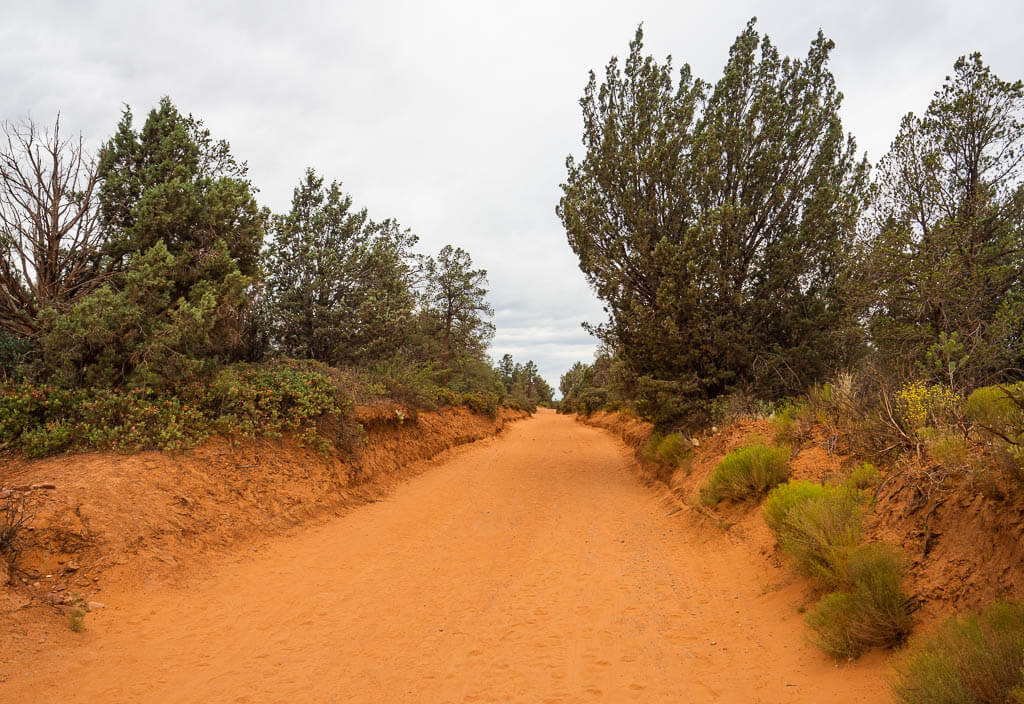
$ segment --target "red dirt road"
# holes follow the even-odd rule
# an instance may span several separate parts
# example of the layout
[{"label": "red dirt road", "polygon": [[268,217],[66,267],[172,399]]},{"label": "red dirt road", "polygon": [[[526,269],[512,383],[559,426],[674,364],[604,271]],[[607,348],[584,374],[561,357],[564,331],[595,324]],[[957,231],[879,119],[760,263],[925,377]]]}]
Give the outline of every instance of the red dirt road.
[{"label": "red dirt road", "polygon": [[388,499],[354,510],[323,525],[268,541],[189,585],[105,595],[106,608],[88,615],[85,633],[65,635],[39,659],[17,658],[0,687],[0,701],[9,702],[711,702],[858,702],[888,702],[885,659],[879,654],[839,667],[805,642],[806,630],[796,609],[802,594],[800,584],[778,587],[787,578],[721,531],[684,510],[671,515],[663,497],[637,480],[627,448],[604,432],[547,411],[509,427],[502,436],[467,447],[396,490]]}]

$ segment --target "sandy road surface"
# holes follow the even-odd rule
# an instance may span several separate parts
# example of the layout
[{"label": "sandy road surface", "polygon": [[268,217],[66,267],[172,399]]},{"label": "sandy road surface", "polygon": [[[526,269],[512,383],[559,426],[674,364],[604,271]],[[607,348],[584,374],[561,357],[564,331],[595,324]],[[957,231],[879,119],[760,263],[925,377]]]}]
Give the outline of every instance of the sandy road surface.
[{"label": "sandy road surface", "polygon": [[628,451],[608,434],[544,412],[509,428],[502,437],[473,445],[398,489],[391,497],[314,528],[276,539],[218,568],[191,586],[106,596],[107,608],[89,615],[85,634],[68,634],[39,661],[19,662],[0,687],[0,701],[9,702],[687,702],[887,702],[882,656],[838,668],[805,642],[794,590],[771,587],[780,577],[718,530],[697,524],[683,512],[670,516],[663,499],[633,477]]}]

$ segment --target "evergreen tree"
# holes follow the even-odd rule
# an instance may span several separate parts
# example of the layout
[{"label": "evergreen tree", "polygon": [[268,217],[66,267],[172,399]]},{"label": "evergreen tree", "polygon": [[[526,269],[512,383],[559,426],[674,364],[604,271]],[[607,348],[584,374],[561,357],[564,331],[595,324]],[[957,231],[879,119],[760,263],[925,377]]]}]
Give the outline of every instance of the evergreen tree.
[{"label": "evergreen tree", "polygon": [[339,182],[326,183],[310,168],[295,190],[290,214],[273,219],[273,246],[267,262],[268,284],[276,343],[280,351],[289,356],[319,360],[336,365],[358,365],[397,354],[409,336],[413,320],[414,304],[410,250],[417,238],[390,220],[377,224],[370,221],[365,210],[353,211],[351,196],[344,194]]},{"label": "evergreen tree", "polygon": [[437,349],[433,355],[442,365],[447,375],[464,361],[482,359],[487,346],[494,333],[494,327],[489,319],[494,310],[486,300],[487,271],[482,269],[474,269],[470,256],[465,250],[447,245],[440,252],[437,258],[427,258],[424,263],[424,286],[422,294],[422,322],[424,331]]},{"label": "evergreen tree", "polygon": [[141,130],[134,130],[131,110],[126,109],[113,137],[102,147],[98,169],[100,217],[107,241],[103,254],[113,273],[105,285],[67,310],[49,309],[43,313],[46,333],[41,340],[44,370],[67,384],[174,386],[244,354],[243,311],[253,276],[258,275],[257,256],[262,242],[265,214],[257,207],[244,165],[235,161],[226,142],[214,141],[196,118],[182,116],[167,97],[151,112]]},{"label": "evergreen tree", "polygon": [[674,82],[670,58],[663,64],[642,55],[642,31],[638,29],[623,71],[613,58],[600,88],[593,73],[582,99],[585,155],[581,162],[567,159],[568,178],[557,210],[585,275],[605,304],[611,319],[595,332],[618,353],[638,382],[643,412],[665,424],[701,419],[709,398],[743,386],[768,397],[797,392],[847,361],[855,347],[856,317],[845,296],[844,266],[862,204],[867,165],[855,161],[853,139],[844,136],[838,114],[841,96],[826,65],[833,44],[819,33],[804,60],[783,58],[768,38],[759,35],[752,20],[733,45],[722,77],[713,88],[696,78],[685,65]]},{"label": "evergreen tree", "polygon": [[968,388],[1024,374],[1024,298],[1020,290],[1024,272],[1024,83],[1000,81],[976,54],[960,58],[922,117],[906,114],[890,151],[880,164],[868,274],[868,297],[875,302],[870,329],[882,363],[897,376],[923,375]]}]

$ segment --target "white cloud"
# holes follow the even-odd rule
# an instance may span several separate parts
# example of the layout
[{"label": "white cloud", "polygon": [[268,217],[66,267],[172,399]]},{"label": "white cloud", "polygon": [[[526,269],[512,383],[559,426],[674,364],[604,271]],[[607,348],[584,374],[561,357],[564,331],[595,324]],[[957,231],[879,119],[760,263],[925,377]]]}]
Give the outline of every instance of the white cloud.
[{"label": "white cloud", "polygon": [[845,97],[844,121],[873,160],[884,154],[904,112],[923,109],[958,55],[978,49],[1003,79],[1024,77],[1018,30],[1024,17],[1020,2],[954,2],[867,0],[860,2],[615,2],[601,1],[493,3],[471,2],[79,2],[65,1],[9,5],[0,28],[0,118],[15,118],[29,111],[41,120],[61,109],[66,123],[99,142],[112,132],[124,102],[143,115],[163,93],[206,122],[216,136],[230,140],[238,157],[248,160],[263,202],[278,210],[287,207],[293,187],[307,164],[336,179],[378,218],[393,216],[420,234],[424,249],[435,251],[449,241],[465,248],[489,271],[498,332],[493,351],[534,359],[552,384],[574,359],[591,357],[594,341],[578,327],[582,320],[601,321],[601,308],[581,276],[554,212],[567,153],[579,151],[580,117],[577,103],[590,68],[600,72],[610,55],[623,55],[637,23],[644,21],[648,49],[659,57],[669,53],[707,79],[717,78],[732,40],[752,14],[786,54],[803,54],[819,26],[837,43],[832,66]]}]

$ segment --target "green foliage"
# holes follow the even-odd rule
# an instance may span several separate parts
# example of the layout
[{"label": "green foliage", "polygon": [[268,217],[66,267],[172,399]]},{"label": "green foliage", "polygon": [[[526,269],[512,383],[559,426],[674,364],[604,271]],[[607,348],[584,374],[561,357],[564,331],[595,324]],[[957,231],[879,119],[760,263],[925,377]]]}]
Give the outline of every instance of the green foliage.
[{"label": "green foliage", "polygon": [[436,258],[427,258],[424,263],[425,286],[422,295],[421,325],[427,339],[434,343],[429,347],[432,357],[439,360],[443,369],[454,369],[462,359],[481,357],[494,332],[494,325],[488,321],[494,310],[486,300],[487,271],[474,268],[468,252],[448,245],[443,248]]},{"label": "green foliage", "polygon": [[966,417],[994,436],[1014,443],[1024,436],[1024,407],[1019,401],[1024,398],[1024,382],[1011,385],[982,387],[975,390],[970,394],[964,404],[964,412]]},{"label": "green foliage", "polygon": [[827,594],[805,617],[808,624],[815,632],[817,645],[828,654],[838,659],[850,659],[858,657],[869,648],[891,646],[902,642],[911,629],[906,597],[902,589],[902,582],[905,569],[903,558],[895,548],[881,543],[874,543],[855,547],[845,552],[842,564],[843,578],[840,591]]},{"label": "green foliage", "polygon": [[964,404],[964,415],[983,431],[993,442],[997,457],[1018,481],[1024,481],[1024,383],[1010,385],[981,387],[972,392]]},{"label": "green foliage", "polygon": [[675,81],[670,59],[663,64],[643,55],[642,32],[638,30],[622,69],[613,58],[600,85],[593,73],[582,100],[585,154],[581,162],[570,157],[558,212],[584,274],[606,306],[611,319],[595,332],[622,357],[637,385],[639,411],[664,426],[707,420],[710,399],[747,384],[766,397],[797,393],[857,353],[855,316],[845,295],[845,259],[862,205],[867,168],[855,162],[853,141],[844,136],[838,115],[841,96],[827,67],[832,42],[818,34],[804,60],[786,58],[750,23],[734,42],[722,77],[714,87],[694,77],[685,65]]},{"label": "green foliage", "polygon": [[893,688],[896,698],[905,704],[1002,704],[1012,701],[1020,701],[1024,681],[1024,606],[1018,603],[996,602],[979,613],[971,612],[948,620],[929,635],[913,642],[897,667],[898,677]]},{"label": "green foliage", "polygon": [[672,433],[665,436],[659,444],[657,448],[657,455],[659,459],[663,464],[671,466],[681,466],[692,454],[691,444],[679,433]]},{"label": "green foliage", "polygon": [[969,444],[962,434],[950,429],[924,428],[917,433],[923,440],[928,456],[946,469],[957,471],[963,471],[968,469],[972,466]]},{"label": "green foliage", "polygon": [[540,375],[536,365],[531,359],[524,364],[516,363],[510,354],[505,354],[497,366],[497,370],[504,392],[504,403],[533,413],[538,405],[551,404],[553,397],[553,390],[547,382]]},{"label": "green foliage", "polygon": [[48,308],[40,312],[40,375],[68,387],[151,387],[169,389],[212,373],[219,364],[242,356],[242,315],[263,235],[264,215],[255,204],[245,167],[234,160],[226,143],[214,142],[198,120],[182,116],[165,97],[138,132],[133,128],[131,111],[126,109],[116,133],[103,148],[98,169],[100,216],[108,237],[104,255],[114,273],[105,284],[70,307]]},{"label": "green foliage", "polygon": [[336,365],[362,365],[397,354],[406,342],[414,322],[413,270],[410,250],[417,238],[390,220],[379,224],[369,222],[366,211],[352,211],[352,197],[344,194],[338,181],[328,185],[310,168],[294,191],[291,212],[273,219],[273,245],[267,258],[267,286],[271,303],[271,319],[278,348],[288,356],[313,359]]},{"label": "green foliage", "polygon": [[145,388],[125,390],[86,388],[71,390],[45,385],[7,383],[0,387],[0,442],[8,449],[22,452],[28,456],[41,456],[64,451],[113,448],[122,451],[149,449],[179,450],[193,447],[213,434],[278,436],[290,432],[303,434],[312,441],[322,422],[336,423],[351,400],[343,397],[327,368],[311,363],[284,361],[269,365],[234,365],[223,368],[208,384],[192,383],[168,393]]},{"label": "green foliage", "polygon": [[792,559],[797,571],[817,579],[828,588],[837,588],[845,579],[841,573],[845,554],[859,543],[863,524],[863,497],[859,491],[843,486],[826,486],[801,480],[795,480],[778,486],[770,492],[762,508],[763,515],[783,551]]},{"label": "green foliage", "polygon": [[879,471],[872,463],[866,462],[855,467],[844,482],[844,485],[854,489],[865,490],[876,487],[881,480],[881,476]]},{"label": "green foliage", "polygon": [[635,382],[622,361],[617,355],[604,347],[600,347],[593,362],[589,365],[578,361],[560,378],[560,389],[563,395],[561,406],[562,412],[572,412],[588,415],[596,411],[611,407],[631,410]]},{"label": "green foliage", "polygon": [[728,454],[712,471],[707,482],[700,492],[701,500],[706,504],[713,505],[724,499],[741,500],[758,497],[787,479],[790,450],[786,447],[774,447],[757,444],[736,450]]},{"label": "green foliage", "polygon": [[646,460],[672,468],[688,466],[689,462],[692,458],[692,449],[690,444],[682,434],[678,433],[663,434],[655,430],[649,437],[644,446],[643,455]]},{"label": "green foliage", "polygon": [[117,284],[107,283],[64,314],[51,309],[44,311],[44,333],[39,340],[43,364],[53,382],[69,388],[155,387],[170,390],[201,377],[208,377],[222,361],[224,331],[220,326],[224,308],[238,308],[244,303],[247,280],[235,267],[224,244],[207,253],[205,267],[220,269],[222,276],[196,281],[185,297],[175,297],[179,285],[175,280],[178,261],[159,240],[153,247],[133,259]]},{"label": "green foliage", "polygon": [[1019,255],[1019,234],[1024,221],[1024,198],[1019,186],[1024,175],[1020,154],[1024,148],[1024,83],[1000,81],[983,63],[980,54],[961,57],[923,115],[907,114],[889,153],[879,164],[874,204],[873,237],[865,261],[864,292],[873,312],[869,323],[879,365],[897,379],[916,375],[960,389],[975,387],[1003,376],[1006,370],[1024,366],[1024,302],[1020,285],[1024,276],[1024,262]]},{"label": "green foliage", "polygon": [[801,440],[807,435],[809,428],[809,405],[801,402],[783,402],[770,417],[770,421],[775,437],[776,442],[795,442]]}]

